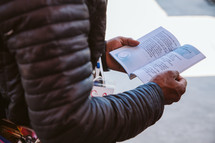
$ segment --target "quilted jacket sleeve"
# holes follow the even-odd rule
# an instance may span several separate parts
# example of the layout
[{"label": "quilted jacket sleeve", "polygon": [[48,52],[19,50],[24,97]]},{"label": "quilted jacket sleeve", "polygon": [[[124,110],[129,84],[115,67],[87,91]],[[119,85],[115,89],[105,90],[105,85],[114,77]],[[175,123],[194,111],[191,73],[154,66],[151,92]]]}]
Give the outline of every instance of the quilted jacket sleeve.
[{"label": "quilted jacket sleeve", "polygon": [[25,96],[28,107],[29,117],[33,128],[43,143],[65,143],[70,142],[85,143],[89,142],[96,143],[108,143],[127,139],[136,135],[149,126],[155,123],[161,116],[164,108],[162,91],[158,85],[154,83],[150,83],[137,87],[136,89],[115,95],[111,95],[104,98],[91,98],[89,95],[92,88],[92,65],[90,59],[90,50],[88,46],[89,20],[89,13],[86,4],[81,0],[4,0],[0,2],[0,32],[5,35],[8,47],[11,53],[15,57],[21,76],[22,84],[25,91]]}]

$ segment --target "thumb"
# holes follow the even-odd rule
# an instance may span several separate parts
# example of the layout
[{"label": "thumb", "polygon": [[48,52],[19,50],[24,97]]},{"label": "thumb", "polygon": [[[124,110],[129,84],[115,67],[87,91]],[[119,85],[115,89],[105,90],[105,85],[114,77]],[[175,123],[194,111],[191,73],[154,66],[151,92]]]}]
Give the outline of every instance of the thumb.
[{"label": "thumb", "polygon": [[139,41],[135,40],[131,38],[127,38],[123,37],[122,40],[122,45],[135,46],[139,45]]},{"label": "thumb", "polygon": [[135,40],[131,38],[128,39],[129,46],[135,46],[139,45],[139,41]]}]

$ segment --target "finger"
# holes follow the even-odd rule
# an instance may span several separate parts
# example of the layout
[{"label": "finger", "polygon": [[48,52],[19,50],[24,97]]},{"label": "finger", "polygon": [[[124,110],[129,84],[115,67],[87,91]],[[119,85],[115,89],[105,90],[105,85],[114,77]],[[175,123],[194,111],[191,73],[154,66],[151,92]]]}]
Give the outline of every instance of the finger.
[{"label": "finger", "polygon": [[172,71],[172,75],[175,80],[178,80],[179,74],[179,72],[177,71]]},{"label": "finger", "polygon": [[170,77],[176,80],[177,80],[178,76],[179,76],[179,72],[178,71],[168,70],[169,71],[164,71],[163,73],[168,75]]},{"label": "finger", "polygon": [[181,76],[179,74],[178,78],[178,82],[184,86],[186,87],[187,85],[187,80]]},{"label": "finger", "polygon": [[181,76],[179,74],[177,82],[178,84],[177,91],[180,96],[181,96],[185,93],[186,89],[187,83],[186,79],[185,79]]},{"label": "finger", "polygon": [[139,45],[139,41],[135,40],[131,38],[122,37],[122,45],[135,46]]},{"label": "finger", "polygon": [[185,86],[181,84],[179,84],[177,88],[178,97],[181,97],[186,91],[186,86]]},{"label": "finger", "polygon": [[171,101],[165,101],[165,105],[170,105],[174,102]]},{"label": "finger", "polygon": [[127,41],[128,41],[128,45],[131,46],[135,46],[139,45],[139,41],[135,40],[131,38],[128,38]]}]

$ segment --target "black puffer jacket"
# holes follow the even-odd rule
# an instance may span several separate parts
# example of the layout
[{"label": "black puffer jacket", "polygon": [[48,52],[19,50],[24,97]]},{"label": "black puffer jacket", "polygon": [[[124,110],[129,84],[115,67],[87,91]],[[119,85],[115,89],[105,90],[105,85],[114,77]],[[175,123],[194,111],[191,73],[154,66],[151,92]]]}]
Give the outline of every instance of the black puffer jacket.
[{"label": "black puffer jacket", "polygon": [[163,110],[163,96],[160,87],[154,83],[150,83],[137,87],[136,89],[115,95],[110,95],[103,98],[98,97],[94,98],[89,97],[90,92],[93,84],[92,79],[92,66],[101,55],[104,49],[105,22],[106,8],[106,0],[6,0],[0,0],[0,7],[0,88],[1,118],[6,118],[18,124],[32,127],[36,132],[43,143],[77,143],[109,143],[127,139],[136,135],[149,126],[153,124],[161,117]]}]

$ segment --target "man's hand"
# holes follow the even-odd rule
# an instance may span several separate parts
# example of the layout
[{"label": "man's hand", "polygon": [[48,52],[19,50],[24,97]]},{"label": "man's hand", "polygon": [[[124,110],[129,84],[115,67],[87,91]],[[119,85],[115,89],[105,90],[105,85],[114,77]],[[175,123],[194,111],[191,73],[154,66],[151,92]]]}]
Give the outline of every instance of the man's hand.
[{"label": "man's hand", "polygon": [[109,53],[109,52],[119,48],[126,45],[131,46],[136,46],[140,43],[138,41],[131,39],[133,38],[128,38],[119,36],[119,37],[114,38],[107,41],[106,48],[106,60],[108,68],[112,69],[113,70],[124,72],[125,72],[125,71],[121,65],[113,58],[111,56]]},{"label": "man's hand", "polygon": [[171,104],[180,100],[181,96],[185,93],[186,89],[187,82],[184,78],[179,75],[179,72],[175,71],[166,71],[164,72],[159,74],[152,79],[151,82],[154,82],[158,84],[161,88],[163,92],[164,96],[165,104]]}]

